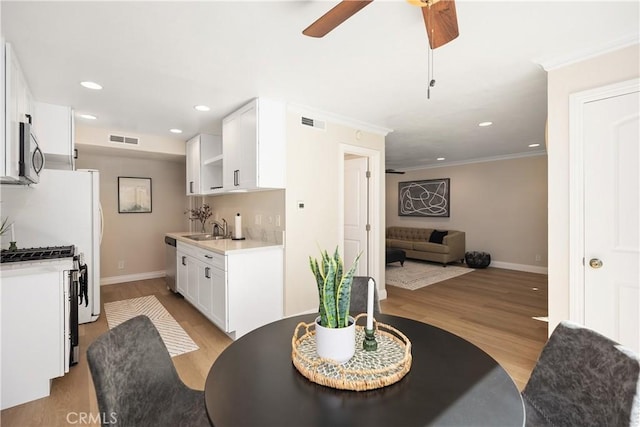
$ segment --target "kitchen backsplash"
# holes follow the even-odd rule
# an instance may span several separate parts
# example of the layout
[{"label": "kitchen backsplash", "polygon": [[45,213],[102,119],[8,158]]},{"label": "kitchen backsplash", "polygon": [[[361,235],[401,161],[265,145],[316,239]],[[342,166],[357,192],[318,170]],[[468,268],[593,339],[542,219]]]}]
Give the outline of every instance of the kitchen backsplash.
[{"label": "kitchen backsplash", "polygon": [[[224,218],[228,222],[229,230],[233,231],[235,215],[240,212],[242,219],[243,237],[253,240],[258,240],[282,245],[284,239],[285,221],[285,195],[284,190],[272,190],[258,192],[229,194],[217,196],[197,197],[190,197],[191,208],[201,205],[203,201],[211,207],[214,214],[210,219],[220,221]],[[192,222],[192,231],[199,232],[199,227]],[[212,223],[207,223],[207,231],[212,230]]]}]

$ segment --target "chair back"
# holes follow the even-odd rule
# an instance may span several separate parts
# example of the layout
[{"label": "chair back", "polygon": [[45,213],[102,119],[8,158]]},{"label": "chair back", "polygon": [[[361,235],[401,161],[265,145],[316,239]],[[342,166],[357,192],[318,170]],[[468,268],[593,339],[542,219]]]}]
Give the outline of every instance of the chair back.
[{"label": "chair back", "polygon": [[636,396],[639,391],[640,360],[633,352],[597,332],[570,322],[562,322],[553,332],[544,348],[522,393],[527,411],[527,425],[592,426],[617,426],[640,425],[640,397]]},{"label": "chair back", "polygon": [[[87,349],[87,359],[94,384],[98,403],[104,425],[164,425],[163,420],[168,421],[172,405],[179,405],[175,400],[186,388],[178,376],[170,356],[156,328],[148,317],[141,315],[126,321],[100,336]],[[181,411],[189,408],[178,408]]]},{"label": "chair back", "polygon": [[360,313],[367,313],[368,284],[369,279],[374,280],[374,317],[381,312],[378,297],[377,286],[374,279],[367,276],[354,276],[352,284],[350,303],[350,313],[354,316]]}]

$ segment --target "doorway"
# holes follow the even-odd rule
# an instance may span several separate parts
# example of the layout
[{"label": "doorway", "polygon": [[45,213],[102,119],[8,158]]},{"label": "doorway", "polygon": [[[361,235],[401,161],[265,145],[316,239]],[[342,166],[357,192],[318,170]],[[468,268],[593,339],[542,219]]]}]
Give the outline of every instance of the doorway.
[{"label": "doorway", "polygon": [[344,144],[339,144],[339,171],[342,175],[339,180],[339,191],[342,204],[339,209],[341,235],[339,239],[344,249],[345,268],[349,267],[357,254],[361,252],[357,275],[369,276],[373,277],[377,285],[380,299],[386,298],[384,266],[381,259],[381,252],[384,242],[380,243],[384,236],[384,217],[380,194],[384,185],[382,173],[383,169],[380,165],[381,153],[375,150]]}]

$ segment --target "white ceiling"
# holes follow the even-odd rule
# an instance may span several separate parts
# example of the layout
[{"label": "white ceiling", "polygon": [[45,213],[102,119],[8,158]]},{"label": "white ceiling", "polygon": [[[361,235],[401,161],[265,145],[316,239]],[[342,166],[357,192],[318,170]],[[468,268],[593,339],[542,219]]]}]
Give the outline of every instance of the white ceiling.
[{"label": "white ceiling", "polygon": [[[96,114],[99,120],[85,124],[122,131],[169,136],[168,128],[183,128],[182,140],[201,132],[220,134],[222,117],[256,96],[277,98],[394,130],[387,137],[387,168],[406,169],[435,165],[437,157],[446,157],[445,163],[544,152],[544,131],[546,115],[546,73],[539,64],[581,58],[614,46],[639,42],[639,1],[502,2],[456,1],[460,37],[433,52],[436,84],[427,100],[427,39],[420,10],[404,1],[375,1],[321,40],[305,37],[300,32],[338,2],[321,1],[85,2],[13,2],[3,0],[0,4],[3,37],[14,46],[35,100],[71,106],[78,112]],[[78,85],[83,79],[102,83],[103,91],[90,91]],[[203,114],[192,109],[196,104],[208,104],[212,110]],[[476,124],[488,120],[495,124],[483,129]],[[541,143],[541,148],[528,148],[530,143]]]}]

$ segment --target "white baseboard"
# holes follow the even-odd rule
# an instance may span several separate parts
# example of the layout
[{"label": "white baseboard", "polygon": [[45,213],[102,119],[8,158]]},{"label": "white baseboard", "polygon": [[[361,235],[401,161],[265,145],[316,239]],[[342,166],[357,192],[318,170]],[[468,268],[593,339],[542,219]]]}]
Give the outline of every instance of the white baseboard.
[{"label": "white baseboard", "polygon": [[543,267],[528,265],[519,264],[503,262],[499,261],[493,261],[492,259],[490,266],[491,267],[528,272],[542,274],[548,274],[548,267]]},{"label": "white baseboard", "polygon": [[151,279],[156,278],[165,277],[166,273],[163,269],[162,271],[158,271],[116,276],[109,277],[105,277],[101,278],[100,282],[101,286],[114,284],[135,281]]}]

